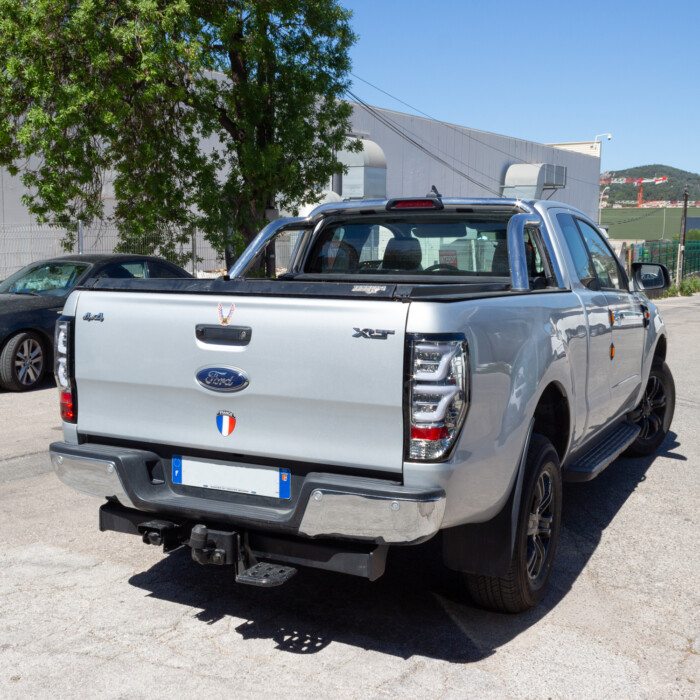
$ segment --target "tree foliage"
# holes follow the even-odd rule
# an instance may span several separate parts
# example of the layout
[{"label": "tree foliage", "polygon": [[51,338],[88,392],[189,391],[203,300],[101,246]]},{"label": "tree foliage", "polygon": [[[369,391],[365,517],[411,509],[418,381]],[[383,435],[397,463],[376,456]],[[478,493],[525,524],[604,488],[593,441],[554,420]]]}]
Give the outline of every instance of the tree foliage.
[{"label": "tree foliage", "polygon": [[[277,205],[287,208],[313,202],[314,191],[340,169],[334,153],[345,145],[351,107],[338,99],[348,85],[349,49],[355,38],[348,24],[350,13],[331,0],[0,0],[0,163],[21,176],[29,191],[24,202],[40,220],[67,221],[111,218],[119,228],[124,248],[148,235],[167,247],[199,226],[218,251],[224,250],[227,232],[233,230],[239,250],[264,223],[265,209]],[[107,177],[112,178],[116,203],[112,211],[105,211],[103,192]]]}]

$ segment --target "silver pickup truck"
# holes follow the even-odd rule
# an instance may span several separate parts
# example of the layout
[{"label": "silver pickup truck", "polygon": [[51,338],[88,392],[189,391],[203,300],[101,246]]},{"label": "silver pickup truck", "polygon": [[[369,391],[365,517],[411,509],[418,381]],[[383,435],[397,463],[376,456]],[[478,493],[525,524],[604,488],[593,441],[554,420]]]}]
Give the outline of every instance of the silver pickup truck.
[{"label": "silver pickup truck", "polygon": [[665,362],[667,339],[662,317],[643,291],[668,287],[668,270],[660,265],[634,263],[631,281],[599,229],[583,213],[559,203],[500,199],[454,199],[433,197],[320,205],[308,218],[281,219],[267,225],[226,276],[217,280],[100,280],[71,294],[56,328],[56,367],[64,440],[50,445],[51,460],[60,479],[78,490],[107,499],[100,509],[100,529],[134,534],[167,552],[188,545],[195,562],[230,566],[237,582],[263,586],[280,585],[303,567],[316,567],[376,579],[384,572],[388,547],[420,544],[438,536],[446,566],[458,573],[465,594],[480,605],[508,612],[524,611],[542,599],[549,578],[561,524],[562,480],[591,480],[620,455],[649,455],[661,445],[670,427],[675,399],[673,378]]}]

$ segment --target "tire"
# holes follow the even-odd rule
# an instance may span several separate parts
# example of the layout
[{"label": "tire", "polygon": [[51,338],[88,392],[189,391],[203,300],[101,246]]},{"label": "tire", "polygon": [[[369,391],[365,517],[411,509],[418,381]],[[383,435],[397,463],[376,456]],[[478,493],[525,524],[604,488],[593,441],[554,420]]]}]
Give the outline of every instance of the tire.
[{"label": "tire", "polygon": [[561,527],[562,489],[561,471],[557,453],[550,441],[542,436],[533,434],[529,446],[515,541],[509,570],[505,576],[499,577],[469,574],[462,574],[471,597],[479,606],[499,612],[518,613],[534,607],[544,596],[550,576]]},{"label": "tire", "polygon": [[640,426],[641,430],[637,438],[623,454],[624,457],[640,457],[652,455],[663,443],[670,428],[675,409],[675,385],[672,374],[665,362],[653,364],[642,399],[636,408],[628,416],[628,420]]},{"label": "tire", "polygon": [[39,336],[32,332],[21,332],[12,337],[5,345],[0,356],[0,386],[11,391],[25,391],[35,388],[43,381],[46,371],[46,360],[47,356],[44,344]]}]

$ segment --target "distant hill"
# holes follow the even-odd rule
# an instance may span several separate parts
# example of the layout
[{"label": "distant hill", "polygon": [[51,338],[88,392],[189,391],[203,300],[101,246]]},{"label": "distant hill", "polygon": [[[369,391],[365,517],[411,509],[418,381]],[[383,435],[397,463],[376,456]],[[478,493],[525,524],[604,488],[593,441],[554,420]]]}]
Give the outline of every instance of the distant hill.
[{"label": "distant hill", "polygon": [[[682,201],[684,188],[688,184],[690,200],[700,200],[700,174],[690,172],[668,166],[657,164],[653,164],[614,171],[609,171],[606,176],[619,178],[626,177],[667,177],[669,182],[662,184],[645,184],[643,190],[643,201],[669,200]],[[637,202],[637,187],[631,184],[626,185],[610,185],[608,192],[608,203],[612,204],[624,200]]]}]

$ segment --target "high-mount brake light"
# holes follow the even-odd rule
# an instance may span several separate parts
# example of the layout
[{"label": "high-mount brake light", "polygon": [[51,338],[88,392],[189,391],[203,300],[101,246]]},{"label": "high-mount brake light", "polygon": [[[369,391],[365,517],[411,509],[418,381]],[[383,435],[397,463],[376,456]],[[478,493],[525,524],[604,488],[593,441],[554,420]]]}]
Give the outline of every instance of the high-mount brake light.
[{"label": "high-mount brake light", "polygon": [[60,397],[60,413],[62,420],[73,423],[77,422],[76,389],[72,375],[71,362],[72,328],[71,320],[62,316],[56,323],[54,349],[55,354],[54,367],[54,374]]},{"label": "high-mount brake light", "polygon": [[398,199],[390,200],[386,206],[387,210],[397,210],[436,209],[443,209],[443,204],[438,198],[424,198],[422,199]]},{"label": "high-mount brake light", "polygon": [[457,441],[467,414],[469,395],[469,358],[466,340],[462,334],[444,335],[407,335],[408,351],[408,401],[406,412],[407,427],[409,436],[405,459],[413,461],[439,461],[448,459]]}]

